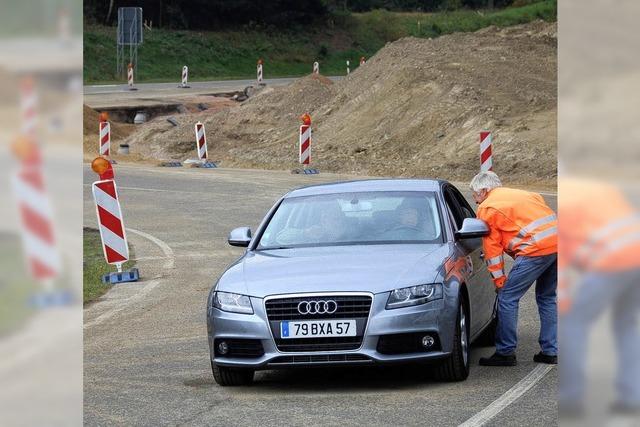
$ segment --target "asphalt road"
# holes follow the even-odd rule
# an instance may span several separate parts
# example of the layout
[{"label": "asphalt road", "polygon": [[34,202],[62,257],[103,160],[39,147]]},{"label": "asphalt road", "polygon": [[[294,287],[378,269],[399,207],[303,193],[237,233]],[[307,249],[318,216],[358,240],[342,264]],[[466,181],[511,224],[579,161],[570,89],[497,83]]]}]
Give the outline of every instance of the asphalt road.
[{"label": "asphalt road", "polygon": [[[95,109],[136,106],[141,107],[174,103],[181,98],[203,95],[208,95],[242,91],[248,86],[257,86],[255,78],[245,80],[229,80],[198,82],[189,82],[190,88],[179,88],[179,81],[168,83],[151,83],[135,84],[137,90],[130,91],[125,81],[123,84],[91,85],[84,86],[84,103]],[[265,79],[264,84],[274,87],[288,85],[300,77]],[[343,77],[331,75],[330,79],[337,81]]]},{"label": "asphalt road", "polygon": [[[294,187],[310,183],[334,181],[347,177],[337,175],[297,176],[286,172],[224,169],[211,170],[160,168],[118,165],[116,175],[129,240],[134,245],[143,280],[139,283],[115,286],[101,301],[85,309],[84,344],[84,423],[91,425],[371,425],[423,425],[456,426],[471,418],[501,397],[536,368],[531,356],[537,352],[538,319],[531,290],[521,304],[519,331],[518,367],[490,368],[477,366],[479,357],[492,354],[493,348],[473,348],[471,354],[472,371],[467,381],[460,383],[441,383],[420,379],[417,366],[350,369],[325,369],[258,372],[254,386],[225,389],[216,385],[211,374],[206,334],[205,311],[207,293],[219,275],[243,250],[226,245],[227,234],[233,227],[247,225],[255,228],[267,210],[279,196]],[[557,423],[556,372],[555,367],[527,392],[495,415],[487,425],[548,425]],[[90,187],[96,176],[84,165],[84,225],[95,226],[96,222]],[[546,195],[549,205],[556,207],[556,196]]]}]

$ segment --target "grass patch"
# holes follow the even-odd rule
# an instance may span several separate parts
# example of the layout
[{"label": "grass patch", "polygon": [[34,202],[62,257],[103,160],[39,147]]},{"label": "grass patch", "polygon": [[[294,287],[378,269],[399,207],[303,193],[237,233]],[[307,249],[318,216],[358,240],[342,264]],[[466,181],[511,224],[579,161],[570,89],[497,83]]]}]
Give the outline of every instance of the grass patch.
[{"label": "grass patch", "polygon": [[0,270],[2,274],[0,278],[0,337],[18,329],[30,316],[34,310],[29,304],[29,298],[40,289],[38,284],[29,277],[26,271],[23,253],[20,249],[21,243],[18,236],[4,234],[0,236]]},{"label": "grass patch", "polygon": [[[287,31],[230,30],[217,32],[145,30],[145,42],[139,47],[137,82],[179,81],[182,65],[189,65],[189,79],[193,81],[250,78],[255,78],[256,60],[261,57],[265,60],[265,78],[306,75],[311,72],[313,61],[319,61],[323,75],[345,75],[347,59],[351,61],[351,70],[356,69],[360,56],[370,57],[388,42],[405,36],[432,37],[454,32],[474,31],[491,25],[508,26],[540,19],[555,21],[557,14],[556,0],[546,0],[522,6],[490,11],[463,10],[438,13],[406,13],[378,10],[365,13],[333,15],[326,25]],[[116,27],[84,26],[84,83],[125,83],[125,78],[116,75]]]},{"label": "grass patch", "polygon": [[[103,284],[101,280],[104,274],[115,271],[115,266],[110,265],[105,262],[100,235],[98,230],[92,228],[84,227],[83,230],[83,303],[86,304],[95,300],[108,291],[112,285]],[[130,269],[136,264],[132,261],[128,261],[123,265],[123,269]],[[130,258],[134,258],[133,248],[129,244]]]}]

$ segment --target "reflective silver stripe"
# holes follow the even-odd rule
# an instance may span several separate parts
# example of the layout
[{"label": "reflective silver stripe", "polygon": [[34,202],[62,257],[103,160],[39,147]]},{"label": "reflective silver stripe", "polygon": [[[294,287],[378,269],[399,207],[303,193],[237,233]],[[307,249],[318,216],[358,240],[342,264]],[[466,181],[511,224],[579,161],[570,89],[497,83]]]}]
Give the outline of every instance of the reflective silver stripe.
[{"label": "reflective silver stripe", "polygon": [[620,238],[613,241],[606,245],[600,253],[595,254],[592,258],[592,262],[596,262],[615,252],[628,245],[636,243],[640,243],[640,232],[637,232]]},{"label": "reflective silver stripe", "polygon": [[503,270],[500,270],[496,271],[491,271],[491,274],[494,279],[497,279],[504,276],[505,275]]},{"label": "reflective silver stripe", "polygon": [[557,234],[557,226],[553,226],[534,235],[530,240],[532,242],[538,242],[544,239],[553,235]]},{"label": "reflective silver stripe", "polygon": [[487,260],[486,261],[487,266],[490,266],[499,264],[503,262],[504,260],[503,255],[499,255],[499,256],[494,257]]},{"label": "reflective silver stripe", "polygon": [[640,214],[635,214],[630,216],[624,217],[608,224],[591,235],[581,248],[577,250],[573,259],[588,258],[595,249],[596,251],[596,246],[605,238],[610,236],[621,229],[632,226],[637,226],[640,222]]},{"label": "reflective silver stripe", "polygon": [[537,219],[521,229],[516,236],[509,242],[508,246],[508,250],[511,251],[525,238],[527,234],[541,226],[552,222],[558,220],[555,214],[551,215]]}]

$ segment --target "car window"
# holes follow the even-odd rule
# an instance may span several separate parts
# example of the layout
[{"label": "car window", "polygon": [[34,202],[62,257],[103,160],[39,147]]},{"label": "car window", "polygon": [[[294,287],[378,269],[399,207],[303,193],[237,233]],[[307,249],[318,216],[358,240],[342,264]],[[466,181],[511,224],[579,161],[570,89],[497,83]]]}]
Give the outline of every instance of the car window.
[{"label": "car window", "polygon": [[460,229],[462,227],[462,223],[465,217],[461,208],[459,204],[450,187],[446,187],[444,191],[444,196],[446,204],[453,219],[454,225],[456,229]]},{"label": "car window", "polygon": [[280,204],[260,238],[257,249],[292,247],[391,243],[434,243],[443,241],[440,216],[437,200],[434,192],[380,192],[343,193],[287,198]]},{"label": "car window", "polygon": [[461,211],[462,216],[465,218],[475,218],[476,214],[462,194],[454,187],[450,187],[450,189],[455,198],[458,205]]}]

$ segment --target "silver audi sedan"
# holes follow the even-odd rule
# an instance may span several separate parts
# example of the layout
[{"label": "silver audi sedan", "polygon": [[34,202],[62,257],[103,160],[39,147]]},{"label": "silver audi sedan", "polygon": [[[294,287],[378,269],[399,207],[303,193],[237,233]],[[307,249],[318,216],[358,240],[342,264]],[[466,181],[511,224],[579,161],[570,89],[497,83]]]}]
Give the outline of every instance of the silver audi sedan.
[{"label": "silver audi sedan", "polygon": [[474,211],[459,191],[445,180],[368,180],[316,185],[293,190],[276,202],[254,234],[248,227],[237,228],[229,234],[229,244],[246,248],[245,253],[224,272],[210,292],[207,305],[208,337],[213,374],[217,383],[224,386],[245,385],[252,382],[256,370],[311,366],[360,365],[405,362],[429,362],[426,367],[442,380],[459,381],[468,377],[470,342],[480,338],[491,343],[495,331],[494,288],[484,264],[480,238],[488,233],[487,224],[475,218]]}]

